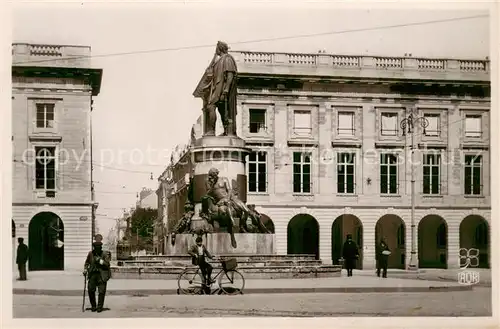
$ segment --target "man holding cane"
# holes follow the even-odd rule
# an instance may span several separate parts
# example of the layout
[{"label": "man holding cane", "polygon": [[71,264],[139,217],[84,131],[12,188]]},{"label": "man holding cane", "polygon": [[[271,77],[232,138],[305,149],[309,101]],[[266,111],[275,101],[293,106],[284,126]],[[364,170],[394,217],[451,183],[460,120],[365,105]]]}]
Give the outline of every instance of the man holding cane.
[{"label": "man holding cane", "polygon": [[[109,252],[104,252],[102,249],[102,237],[99,233],[95,238],[96,241],[93,244],[93,249],[88,254],[85,263],[84,275],[88,281],[87,288],[92,312],[102,312],[105,298],[107,283],[111,276],[110,264],[111,256]],[[97,306],[96,303],[96,296],[95,294],[97,288],[99,293]]]}]

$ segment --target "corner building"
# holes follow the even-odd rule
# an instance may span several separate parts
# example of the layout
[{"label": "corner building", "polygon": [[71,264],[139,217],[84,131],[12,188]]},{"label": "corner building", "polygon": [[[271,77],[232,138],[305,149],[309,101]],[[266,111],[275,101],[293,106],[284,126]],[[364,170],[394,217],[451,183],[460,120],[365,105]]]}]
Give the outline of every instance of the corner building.
[{"label": "corner building", "polygon": [[99,94],[102,75],[102,69],[92,69],[90,65],[90,47],[58,45],[12,44],[12,93],[13,197],[12,236],[14,244],[17,237],[23,237],[30,250],[28,265],[29,271],[81,269],[87,252],[91,247],[95,225],[94,213],[97,206],[92,193],[92,153],[91,115],[93,98]]},{"label": "corner building", "polygon": [[[415,247],[419,268],[458,268],[460,248],[479,248],[478,267],[490,267],[490,63],[486,60],[435,59],[431,58],[346,56],[341,55],[246,52],[232,52],[238,64],[238,134],[254,152],[247,158],[248,202],[274,221],[278,254],[312,253],[326,263],[337,264],[346,235],[351,234],[360,247],[361,256],[357,266],[364,269],[375,268],[375,244],[384,237],[393,253],[389,259],[389,268],[408,268],[412,243],[411,224],[411,167],[415,169]],[[416,117],[424,117],[428,127],[416,123],[411,133],[403,132],[401,122],[413,112]],[[412,160],[412,135],[415,147]]]}]

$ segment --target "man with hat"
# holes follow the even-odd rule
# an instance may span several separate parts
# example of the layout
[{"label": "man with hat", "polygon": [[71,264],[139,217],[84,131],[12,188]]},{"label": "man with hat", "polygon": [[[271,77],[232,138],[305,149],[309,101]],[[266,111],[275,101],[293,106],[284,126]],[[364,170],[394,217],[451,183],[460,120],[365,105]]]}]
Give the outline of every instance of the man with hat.
[{"label": "man with hat", "polygon": [[355,267],[355,265],[356,261],[359,256],[359,252],[357,244],[352,240],[352,235],[348,234],[345,242],[343,246],[343,255],[345,267],[347,271],[348,277],[353,276],[352,272]]},{"label": "man with hat", "polygon": [[[84,275],[87,275],[88,285],[87,284],[89,298],[92,312],[102,312],[105,298],[107,283],[111,276],[110,264],[111,258],[110,252],[104,252],[102,249],[102,235],[98,234],[95,237],[95,241],[93,244],[93,249],[88,254],[85,263]],[[95,294],[97,288],[99,293],[97,306],[96,303],[96,296]]]}]

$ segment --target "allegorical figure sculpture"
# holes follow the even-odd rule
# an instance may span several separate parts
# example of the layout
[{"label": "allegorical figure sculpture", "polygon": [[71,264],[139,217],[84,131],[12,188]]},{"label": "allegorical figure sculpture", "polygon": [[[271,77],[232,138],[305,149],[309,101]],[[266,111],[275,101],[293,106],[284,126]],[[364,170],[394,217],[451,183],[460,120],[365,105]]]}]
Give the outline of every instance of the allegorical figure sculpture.
[{"label": "allegorical figure sculpture", "polygon": [[[254,210],[250,210],[241,199],[238,198],[236,186],[231,187],[227,178],[220,177],[218,169],[213,168],[209,170],[207,182],[207,193],[202,199],[202,208],[200,213],[201,217],[207,221],[211,225],[217,224],[221,227],[225,227],[231,236],[231,243],[234,249],[237,247],[234,235],[234,233],[270,233],[263,224],[260,219],[260,214]],[[251,218],[251,224],[247,226],[247,220]],[[235,180],[232,185],[236,185]]]},{"label": "allegorical figure sculpture", "polygon": [[236,241],[234,237],[234,232],[246,232],[246,221],[249,215],[249,211],[245,204],[232,192],[229,182],[227,178],[219,177],[219,171],[215,167],[209,170],[207,182],[207,193],[202,199],[202,208],[201,212],[202,218],[206,219],[212,226],[216,221],[221,227],[225,227],[231,236],[231,244],[236,249]]},{"label": "allegorical figure sculpture", "polygon": [[219,111],[224,129],[224,136],[236,136],[236,129],[237,87],[237,67],[234,58],[228,53],[229,47],[225,42],[219,41],[217,44],[214,56],[205,73],[193,94],[196,97],[201,97],[203,100],[204,122],[204,136],[214,136],[216,123],[216,108]]},{"label": "allegorical figure sculpture", "polygon": [[171,235],[171,242],[173,246],[175,243],[175,238],[176,234],[186,233],[190,233],[191,227],[191,220],[195,213],[194,211],[194,207],[189,201],[185,203],[184,208],[184,213],[183,215],[177,224],[174,228]]},{"label": "allegorical figure sculpture", "polygon": [[[262,220],[262,215],[255,209],[255,205],[249,205],[247,206],[250,212],[249,215],[250,220],[251,218],[251,225],[247,225],[247,230],[253,233],[271,233],[269,229],[267,228],[266,227]],[[248,227],[251,226],[251,228]]]}]

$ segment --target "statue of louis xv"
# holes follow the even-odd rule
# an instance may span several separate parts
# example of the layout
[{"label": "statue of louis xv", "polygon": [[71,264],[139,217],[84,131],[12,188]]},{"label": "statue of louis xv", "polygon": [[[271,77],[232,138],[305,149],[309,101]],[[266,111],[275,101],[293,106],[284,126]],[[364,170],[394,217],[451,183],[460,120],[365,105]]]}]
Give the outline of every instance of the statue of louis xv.
[{"label": "statue of louis xv", "polygon": [[214,136],[216,123],[216,108],[219,111],[224,129],[223,136],[236,136],[237,91],[237,67],[234,59],[228,52],[230,47],[224,42],[218,41],[215,52],[211,62],[206,70],[193,95],[203,99],[204,124],[203,131],[204,136]]}]

